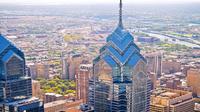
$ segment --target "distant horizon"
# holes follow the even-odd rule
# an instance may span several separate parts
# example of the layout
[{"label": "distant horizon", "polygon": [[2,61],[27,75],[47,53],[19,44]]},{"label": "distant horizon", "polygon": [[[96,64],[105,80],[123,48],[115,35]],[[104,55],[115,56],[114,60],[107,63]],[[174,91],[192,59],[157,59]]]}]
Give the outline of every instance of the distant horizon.
[{"label": "distant horizon", "polygon": [[[14,3],[0,3],[0,6],[8,5],[9,6],[82,6],[95,5],[93,6],[98,5],[115,5],[117,4],[109,3],[97,3],[83,4],[22,4],[18,3],[20,4]],[[135,5],[136,7],[136,5],[141,6],[149,5],[152,6],[163,6],[167,5],[165,6],[170,5],[195,5],[193,4],[197,5],[200,4],[200,2],[193,2],[189,3],[167,3],[163,4],[165,3],[155,4],[141,4],[137,3],[139,4],[135,3],[124,3],[125,6]]]},{"label": "distant horizon", "polygon": [[[87,0],[34,0],[36,1],[28,0],[14,0],[16,1],[11,0],[7,0],[5,1],[0,1],[0,5],[90,5],[107,4],[116,4],[120,1],[118,0]],[[139,1],[133,0],[123,0],[124,5],[125,4],[142,5],[148,4],[153,5],[160,5],[181,4],[193,4],[195,3],[200,4],[200,0],[169,0],[165,1],[161,0],[137,0]]]}]

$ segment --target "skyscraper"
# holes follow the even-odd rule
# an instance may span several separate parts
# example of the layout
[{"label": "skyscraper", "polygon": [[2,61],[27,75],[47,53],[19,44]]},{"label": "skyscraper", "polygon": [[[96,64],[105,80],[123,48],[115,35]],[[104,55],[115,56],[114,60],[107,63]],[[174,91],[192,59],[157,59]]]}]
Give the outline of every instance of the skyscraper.
[{"label": "skyscraper", "polygon": [[62,73],[61,78],[64,79],[69,79],[69,63],[67,58],[63,58],[65,57],[63,56],[61,61],[62,63]]},{"label": "skyscraper", "polygon": [[129,32],[124,29],[122,22],[122,0],[120,0],[119,23],[117,27],[113,33],[107,37],[107,44],[100,49],[100,54],[97,58],[93,60],[93,75],[89,82],[89,98],[88,96],[89,101],[88,103],[93,106],[96,112],[149,112],[150,92],[150,82],[146,70],[146,61],[144,57],[140,54],[140,50],[134,42],[134,38]]},{"label": "skyscraper", "polygon": [[76,93],[77,99],[82,99],[84,103],[87,103],[88,93],[88,81],[90,77],[92,68],[92,64],[82,64],[80,65],[80,69],[78,73],[77,75],[76,73]]},{"label": "skyscraper", "polygon": [[198,69],[196,69],[192,68],[188,70],[187,73],[187,82],[188,86],[192,87],[192,91],[195,96],[200,97],[200,82],[199,84],[200,80],[200,70]]},{"label": "skyscraper", "polygon": [[145,58],[147,61],[147,71],[150,72],[155,73],[156,77],[156,79],[160,77],[161,77],[162,73],[162,59],[163,55],[162,57],[163,54],[160,52],[152,52],[154,53],[149,53],[145,54]]},{"label": "skyscraper", "polygon": [[39,99],[35,98],[32,97],[32,91],[31,78],[26,76],[25,67],[25,60],[23,52],[16,47],[10,42],[1,35],[0,36],[0,111],[3,112],[25,112],[23,111],[32,112],[43,112],[43,104]]}]

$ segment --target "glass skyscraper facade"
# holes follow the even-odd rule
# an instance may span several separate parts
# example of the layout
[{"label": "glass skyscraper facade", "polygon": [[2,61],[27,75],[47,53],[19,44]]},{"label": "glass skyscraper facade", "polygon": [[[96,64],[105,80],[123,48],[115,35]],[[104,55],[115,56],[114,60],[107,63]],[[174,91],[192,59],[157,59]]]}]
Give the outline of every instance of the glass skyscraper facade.
[{"label": "glass skyscraper facade", "polygon": [[134,38],[129,32],[124,29],[122,22],[122,1],[120,0],[120,12],[119,23],[117,27],[112,34],[107,37],[107,44],[100,49],[100,54],[93,62],[93,75],[89,82],[89,98],[88,96],[89,101],[88,103],[94,107],[95,112],[149,112],[150,92],[151,87],[149,79],[147,75],[146,68],[146,61],[144,57],[140,54],[140,50],[134,42]]},{"label": "glass skyscraper facade", "polygon": [[36,98],[32,98],[32,85],[31,78],[26,76],[25,65],[25,60],[23,52],[6,39],[1,34],[0,37],[0,111],[3,112],[25,112],[23,111],[30,112],[42,112],[44,111],[43,107],[43,103],[38,99]]}]

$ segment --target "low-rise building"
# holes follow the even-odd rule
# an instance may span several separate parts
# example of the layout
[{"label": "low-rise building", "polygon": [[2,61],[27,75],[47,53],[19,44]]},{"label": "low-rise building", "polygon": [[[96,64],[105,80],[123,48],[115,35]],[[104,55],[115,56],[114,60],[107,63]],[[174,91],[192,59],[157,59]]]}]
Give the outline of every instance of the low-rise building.
[{"label": "low-rise building", "polygon": [[46,103],[53,102],[59,100],[64,100],[65,99],[63,95],[58,94],[54,93],[45,93],[44,98],[44,102]]},{"label": "low-rise building", "polygon": [[187,91],[177,90],[168,89],[164,88],[164,89],[159,88],[159,89],[154,90],[151,96],[150,108],[150,112],[194,112],[194,101],[192,95],[192,93]]},{"label": "low-rise building", "polygon": [[79,106],[83,103],[82,100],[73,101],[63,100],[60,100],[56,101],[44,104],[44,108],[45,112],[81,112],[79,108]]}]

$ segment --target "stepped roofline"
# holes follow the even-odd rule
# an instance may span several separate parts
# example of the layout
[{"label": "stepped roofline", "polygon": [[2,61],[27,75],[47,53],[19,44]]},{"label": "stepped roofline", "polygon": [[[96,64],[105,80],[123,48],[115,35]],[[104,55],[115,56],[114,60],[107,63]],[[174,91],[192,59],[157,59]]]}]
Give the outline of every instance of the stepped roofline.
[{"label": "stepped roofline", "polygon": [[140,60],[146,63],[146,61],[144,57],[140,54],[140,50],[138,46],[134,43],[134,37],[128,31],[124,29],[123,25],[122,12],[122,0],[120,0],[119,9],[119,22],[117,27],[107,38],[107,44],[100,49],[100,56],[98,57],[92,62],[97,63],[102,59],[103,59],[112,67],[127,66],[134,67]]},{"label": "stepped roofline", "polygon": [[[24,57],[24,53],[17,47],[11,42],[7,39],[5,37],[5,35],[4,37],[1,33],[0,36],[0,55],[10,46],[12,46],[12,49],[8,49],[12,51],[21,57],[21,58]],[[0,59],[2,58],[1,56]]]}]

